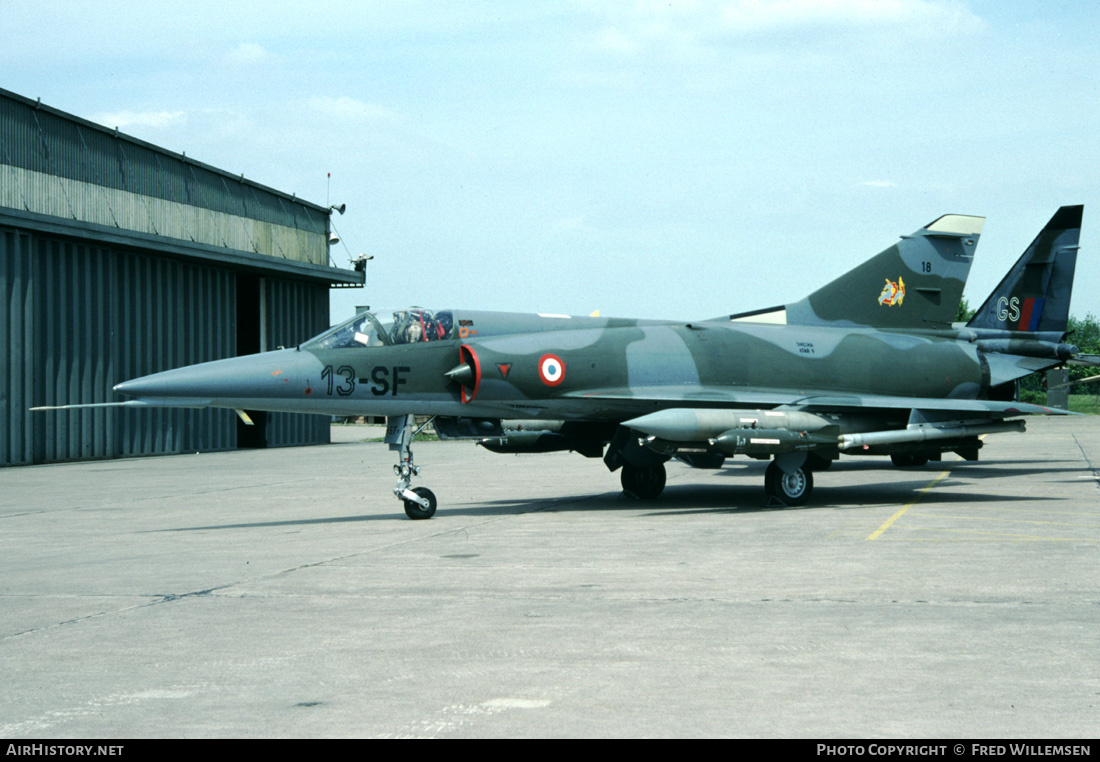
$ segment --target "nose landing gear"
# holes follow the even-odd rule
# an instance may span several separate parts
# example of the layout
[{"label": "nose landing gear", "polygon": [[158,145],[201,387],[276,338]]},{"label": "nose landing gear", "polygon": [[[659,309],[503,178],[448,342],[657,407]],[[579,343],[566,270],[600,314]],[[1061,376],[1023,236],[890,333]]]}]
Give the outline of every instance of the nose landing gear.
[{"label": "nose landing gear", "polygon": [[419,474],[421,468],[413,463],[412,443],[416,435],[431,423],[434,417],[430,418],[417,428],[413,415],[389,417],[387,428],[386,441],[392,450],[399,451],[399,463],[394,466],[395,473],[398,477],[397,483],[393,491],[396,497],[404,503],[405,512],[410,519],[419,520],[432,518],[436,510],[437,501],[433,492],[425,487],[410,489],[411,479]]}]

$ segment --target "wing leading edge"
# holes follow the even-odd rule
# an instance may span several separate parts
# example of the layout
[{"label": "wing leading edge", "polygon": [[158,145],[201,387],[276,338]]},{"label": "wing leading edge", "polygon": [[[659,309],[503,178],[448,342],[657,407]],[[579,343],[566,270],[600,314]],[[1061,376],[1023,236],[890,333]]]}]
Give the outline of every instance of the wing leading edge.
[{"label": "wing leading edge", "polygon": [[562,394],[562,398],[618,402],[629,406],[644,405],[652,409],[653,404],[678,407],[725,408],[785,407],[803,410],[848,412],[871,409],[939,411],[964,414],[975,413],[991,418],[1000,418],[1016,415],[1073,415],[1067,411],[1016,401],[912,397],[859,394],[842,394],[829,391],[813,392],[747,388],[726,388],[714,386],[670,385],[632,388],[576,390]]}]

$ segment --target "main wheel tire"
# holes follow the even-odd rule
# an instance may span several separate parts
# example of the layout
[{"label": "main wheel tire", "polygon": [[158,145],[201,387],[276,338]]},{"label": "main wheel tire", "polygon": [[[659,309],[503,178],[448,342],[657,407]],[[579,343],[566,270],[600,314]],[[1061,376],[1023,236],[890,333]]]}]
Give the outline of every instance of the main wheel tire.
[{"label": "main wheel tire", "polygon": [[769,498],[773,498],[790,507],[801,506],[807,502],[813,490],[813,475],[812,471],[804,467],[797,469],[791,474],[787,474],[773,461],[768,467],[765,474],[765,490]]},{"label": "main wheel tire", "polygon": [[641,500],[649,500],[656,499],[662,492],[666,484],[667,475],[663,463],[651,466],[637,467],[629,465],[623,465],[621,473],[621,482],[623,491]]},{"label": "main wheel tire", "polygon": [[928,458],[920,455],[903,453],[901,454],[894,454],[890,456],[893,464],[898,467],[919,467],[927,464]]},{"label": "main wheel tire", "polygon": [[417,503],[410,500],[403,500],[406,514],[410,519],[417,520],[430,519],[436,511],[437,501],[433,492],[427,488],[423,487],[417,487],[412,489],[415,494],[428,500],[429,506],[426,508]]}]

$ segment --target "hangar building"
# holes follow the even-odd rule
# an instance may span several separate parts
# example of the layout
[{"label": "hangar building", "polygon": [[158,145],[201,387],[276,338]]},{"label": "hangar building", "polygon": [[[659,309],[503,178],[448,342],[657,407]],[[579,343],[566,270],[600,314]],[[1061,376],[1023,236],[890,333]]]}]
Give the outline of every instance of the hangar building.
[{"label": "hangar building", "polygon": [[364,273],[332,267],[328,249],[331,210],[302,200],[0,89],[0,466],[76,460],[328,442],[328,420],[318,415],[255,414],[256,427],[243,427],[232,411],[116,408],[30,413],[31,406],[121,401],[111,388],[120,381],[175,367],[296,344],[328,327],[328,288],[363,285]]}]

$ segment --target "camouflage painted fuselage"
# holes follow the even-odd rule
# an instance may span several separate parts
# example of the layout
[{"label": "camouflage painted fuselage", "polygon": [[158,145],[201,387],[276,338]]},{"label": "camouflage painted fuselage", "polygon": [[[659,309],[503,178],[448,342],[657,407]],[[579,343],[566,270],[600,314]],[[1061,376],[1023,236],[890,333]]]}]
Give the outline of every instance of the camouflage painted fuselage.
[{"label": "camouflage painted fuselage", "polygon": [[[527,316],[454,311],[477,332],[460,339],[400,345],[323,349],[309,346],[225,360],[161,373],[121,385],[118,390],[134,397],[176,397],[217,407],[354,415],[417,414],[472,417],[618,421],[666,407],[765,407],[814,403],[815,398],[878,396],[972,400],[984,394],[982,357],[972,343],[938,336],[855,328],[704,322],[694,323]],[[459,380],[446,374],[463,363],[471,370]],[[519,321],[524,324],[524,333],[504,333]],[[561,366],[548,373],[546,364]]]},{"label": "camouflage painted fuselage", "polygon": [[[924,424],[946,411],[959,420],[1000,419],[1009,414],[1050,412],[1043,408],[1006,405],[1014,378],[1071,357],[1077,349],[1060,343],[1065,326],[1038,315],[1063,315],[1080,221],[1080,207],[1061,209],[1027,251],[1005,283],[1007,296],[994,295],[986,303],[1029,311],[1028,325],[1051,330],[1026,332],[999,322],[984,314],[966,327],[952,324],[983,224],[982,218],[946,214],[801,300],[782,306],[693,323],[412,308],[391,313],[363,313],[292,350],[236,358],[155,374],[115,387],[138,404],[171,404],[346,415],[432,415],[458,418],[531,419],[617,423],[666,408],[791,409],[832,413],[841,432]],[[1048,281],[1062,290],[1046,292],[1034,290]]]}]

